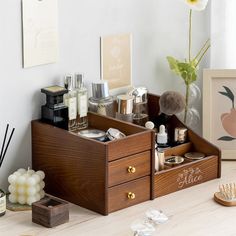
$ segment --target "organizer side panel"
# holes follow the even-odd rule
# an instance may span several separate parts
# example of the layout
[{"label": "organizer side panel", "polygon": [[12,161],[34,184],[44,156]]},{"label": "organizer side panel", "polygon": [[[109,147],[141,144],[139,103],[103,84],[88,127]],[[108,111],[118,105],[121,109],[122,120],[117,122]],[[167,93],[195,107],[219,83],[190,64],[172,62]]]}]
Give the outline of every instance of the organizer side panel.
[{"label": "organizer side panel", "polygon": [[196,161],[174,168],[167,170],[162,171],[155,174],[155,187],[154,191],[155,193],[155,197],[159,197],[170,193],[196,185],[213,179],[217,178],[218,172],[218,156],[210,156],[212,157],[207,157],[203,160]]},{"label": "organizer side panel", "polygon": [[66,131],[37,121],[32,121],[32,165],[35,170],[43,170],[45,173],[46,192],[81,206],[103,214],[107,214],[105,198],[106,194],[106,154],[105,145],[102,143],[92,141],[81,138]]}]

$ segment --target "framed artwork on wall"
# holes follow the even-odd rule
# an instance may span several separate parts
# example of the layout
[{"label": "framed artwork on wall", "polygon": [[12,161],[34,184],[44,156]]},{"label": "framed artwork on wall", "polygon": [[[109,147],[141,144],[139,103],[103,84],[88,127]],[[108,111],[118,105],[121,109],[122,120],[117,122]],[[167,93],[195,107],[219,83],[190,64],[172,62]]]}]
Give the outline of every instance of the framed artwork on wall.
[{"label": "framed artwork on wall", "polygon": [[109,89],[119,89],[132,86],[132,37],[129,33],[127,34],[113,35],[101,37],[101,77],[103,80],[107,80],[109,85]]},{"label": "framed artwork on wall", "polygon": [[23,67],[27,68],[35,66],[57,62],[58,58],[58,0],[45,0],[41,1],[37,0],[22,0],[22,16],[23,52]]},{"label": "framed artwork on wall", "polygon": [[230,69],[214,70],[208,69],[204,70],[203,77],[203,136],[222,150],[222,159],[236,160],[236,69]]}]

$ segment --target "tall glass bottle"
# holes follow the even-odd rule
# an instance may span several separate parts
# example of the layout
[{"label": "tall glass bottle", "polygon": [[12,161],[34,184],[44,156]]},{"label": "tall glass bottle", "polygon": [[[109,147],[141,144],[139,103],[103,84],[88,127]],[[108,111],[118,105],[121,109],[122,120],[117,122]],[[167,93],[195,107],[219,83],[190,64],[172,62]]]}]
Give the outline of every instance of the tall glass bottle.
[{"label": "tall glass bottle", "polygon": [[68,130],[71,131],[78,129],[77,128],[77,93],[73,85],[73,76],[71,75],[66,75],[64,81],[65,87],[68,91],[68,93],[64,94],[64,103],[68,108],[68,119],[69,117],[68,126]]},{"label": "tall glass bottle", "polygon": [[88,119],[87,115],[88,109],[88,92],[86,88],[83,84],[83,75],[81,74],[75,74],[75,86],[77,93],[77,128],[79,129],[83,129],[88,127]]}]

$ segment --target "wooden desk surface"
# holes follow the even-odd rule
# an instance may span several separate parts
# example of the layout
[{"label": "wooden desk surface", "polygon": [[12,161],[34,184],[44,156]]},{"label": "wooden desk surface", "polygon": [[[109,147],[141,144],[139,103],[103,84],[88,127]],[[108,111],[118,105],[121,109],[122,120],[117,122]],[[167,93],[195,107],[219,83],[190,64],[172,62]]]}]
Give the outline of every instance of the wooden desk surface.
[{"label": "wooden desk surface", "polygon": [[64,235],[73,236],[133,236],[130,226],[133,221],[140,219],[144,216],[145,211],[150,208],[162,209],[169,217],[169,221],[165,224],[157,226],[157,231],[152,235],[168,236],[177,235],[175,236],[195,235],[199,236],[236,235],[236,207],[224,207],[214,202],[213,197],[214,192],[218,190],[219,184],[225,183],[236,182],[236,162],[222,162],[222,178],[214,180],[162,197],[113,213],[108,216],[103,216],[71,204],[70,209],[70,222],[52,229],[48,229],[31,222],[31,212],[13,212],[7,211],[6,215],[0,218],[0,236],[44,236],[53,235],[60,236]]}]

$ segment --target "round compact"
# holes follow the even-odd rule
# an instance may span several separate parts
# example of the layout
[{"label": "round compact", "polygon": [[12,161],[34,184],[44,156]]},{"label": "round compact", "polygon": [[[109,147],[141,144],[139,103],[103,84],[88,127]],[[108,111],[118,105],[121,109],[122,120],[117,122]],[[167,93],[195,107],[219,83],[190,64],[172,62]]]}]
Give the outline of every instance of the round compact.
[{"label": "round compact", "polygon": [[190,153],[185,153],[185,155],[184,156],[189,159],[192,160],[199,160],[204,158],[205,156],[205,154],[204,153],[196,152],[188,152]]},{"label": "round compact", "polygon": [[86,130],[82,130],[78,132],[78,135],[80,135],[84,137],[94,139],[100,141],[106,141],[106,139],[107,137],[105,132],[101,130],[95,129],[84,129]]},{"label": "round compact", "polygon": [[180,156],[168,156],[166,157],[165,158],[165,162],[163,162],[167,165],[172,165],[170,166],[178,165],[184,162],[184,158]]}]

